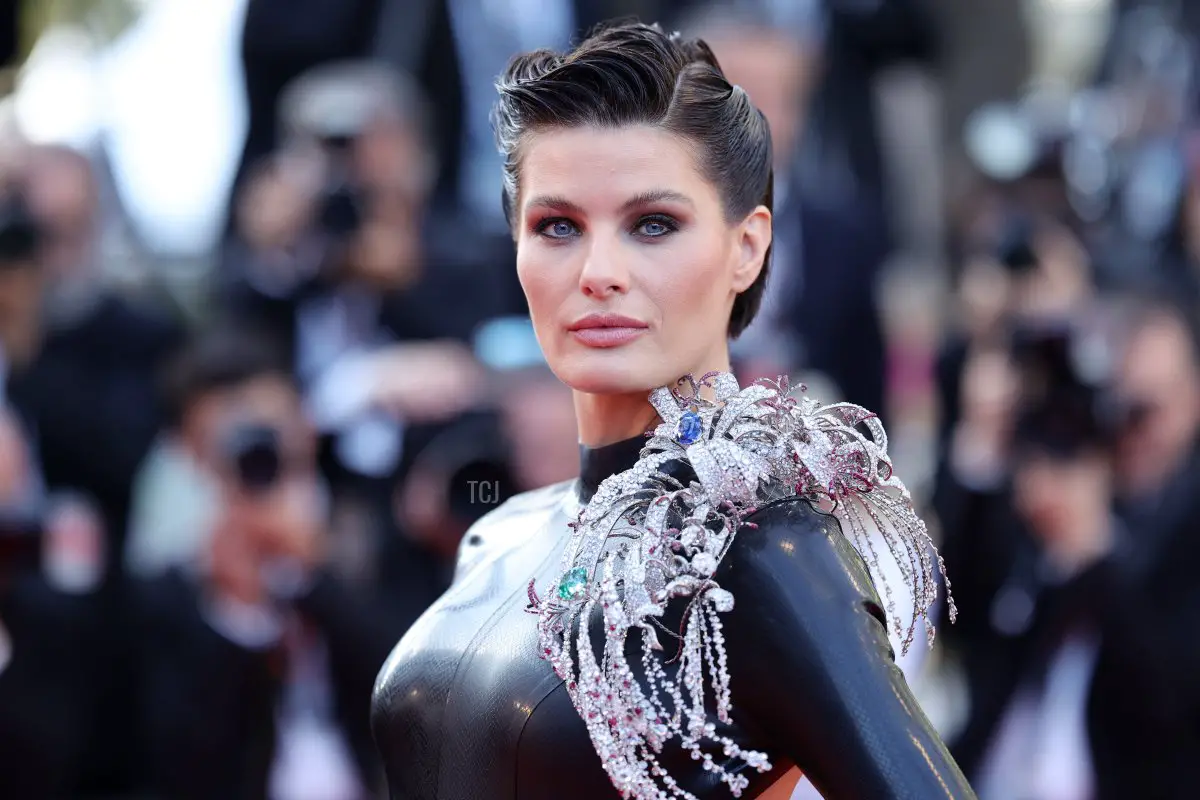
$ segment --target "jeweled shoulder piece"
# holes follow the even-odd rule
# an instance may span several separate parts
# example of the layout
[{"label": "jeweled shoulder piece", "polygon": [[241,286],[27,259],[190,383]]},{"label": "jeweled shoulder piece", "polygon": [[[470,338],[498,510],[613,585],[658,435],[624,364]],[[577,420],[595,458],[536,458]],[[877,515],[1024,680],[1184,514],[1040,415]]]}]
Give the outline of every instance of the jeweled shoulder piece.
[{"label": "jeweled shoulder piece", "polygon": [[[743,389],[729,373],[710,373],[698,380],[685,377],[686,393],[664,386],[649,397],[662,419],[633,468],[606,479],[575,521],[557,583],[541,598],[532,582],[529,587],[530,611],[539,615],[539,652],[563,680],[611,780],[624,798],[697,800],[662,769],[656,755],[675,738],[704,769],[716,773],[736,798],[750,785],[747,777],[724,770],[704,748],[715,749],[764,773],[773,768],[764,753],[746,750],[720,734],[709,713],[711,705],[719,722],[730,722],[731,700],[721,614],[732,610],[735,598],[713,578],[736,533],[759,502],[797,494],[832,510],[855,547],[878,573],[878,557],[867,526],[870,521],[880,532],[914,596],[914,613],[906,628],[897,617],[891,587],[883,585],[889,616],[906,652],[920,618],[924,620],[932,647],[934,630],[928,616],[938,592],[934,564],[945,578],[944,568],[902,482],[893,474],[884,429],[875,415],[850,403],[821,406],[801,391],[793,394],[785,379],[759,382]],[[687,598],[675,674],[669,675],[663,663],[660,620],[672,598]],[[626,658],[626,638],[640,635],[644,681],[636,677]],[[687,461],[696,477],[686,485],[662,469],[667,462]],[[593,644],[589,621],[598,610],[603,616],[604,641]]]}]

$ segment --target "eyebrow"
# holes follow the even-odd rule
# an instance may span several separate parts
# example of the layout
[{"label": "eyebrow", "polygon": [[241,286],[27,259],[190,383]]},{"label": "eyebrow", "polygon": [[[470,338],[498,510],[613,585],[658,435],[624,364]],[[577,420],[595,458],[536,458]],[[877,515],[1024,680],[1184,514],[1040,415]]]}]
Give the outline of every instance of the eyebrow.
[{"label": "eyebrow", "polygon": [[[694,207],[694,203],[689,197],[673,190],[658,189],[639,193],[622,204],[620,211],[625,212],[637,207],[660,202],[675,202]],[[542,195],[531,198],[526,204],[526,208],[541,208],[561,210],[573,213],[582,213],[582,208],[577,204],[560,195]]]}]

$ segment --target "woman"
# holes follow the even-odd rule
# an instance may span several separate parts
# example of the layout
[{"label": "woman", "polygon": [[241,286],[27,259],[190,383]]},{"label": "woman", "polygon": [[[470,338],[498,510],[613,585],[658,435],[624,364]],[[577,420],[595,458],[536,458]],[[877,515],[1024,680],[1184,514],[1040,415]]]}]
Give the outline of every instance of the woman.
[{"label": "woman", "polygon": [[566,56],[542,50],[515,58],[499,83],[498,139],[507,156],[505,205],[517,245],[519,275],[542,349],[552,369],[574,392],[582,455],[580,480],[519,496],[482,519],[464,538],[454,585],[410,630],[385,664],[376,687],[372,719],[394,797],[415,800],[788,797],[797,768],[833,799],[974,797],[892,662],[883,610],[865,565],[833,516],[812,506],[833,495],[850,538],[872,517],[886,528],[925,611],[935,594],[928,541],[882,451],[854,431],[860,421],[883,433],[861,409],[791,402],[769,387],[739,388],[729,373],[728,340],[747,326],[762,296],[771,241],[771,144],[766,122],[741,89],[729,86],[707,45],[666,36],[657,26],[626,24],[599,31]]}]

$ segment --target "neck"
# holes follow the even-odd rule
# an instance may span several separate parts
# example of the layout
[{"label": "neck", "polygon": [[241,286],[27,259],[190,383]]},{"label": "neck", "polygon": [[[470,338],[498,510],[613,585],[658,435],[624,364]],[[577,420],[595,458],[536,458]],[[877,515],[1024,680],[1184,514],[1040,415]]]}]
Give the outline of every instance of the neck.
[{"label": "neck", "polygon": [[648,400],[648,392],[628,394],[591,394],[576,391],[573,396],[580,443],[588,447],[600,447],[634,437],[652,428],[658,420],[658,414]]},{"label": "neck", "polygon": [[[575,391],[573,396],[580,443],[587,447],[601,447],[637,436],[649,430],[659,422],[658,414],[649,401],[650,389],[643,391],[620,394],[594,394]],[[724,348],[719,357],[711,358],[705,367],[690,373],[697,379],[709,372],[731,372],[728,350]]]}]

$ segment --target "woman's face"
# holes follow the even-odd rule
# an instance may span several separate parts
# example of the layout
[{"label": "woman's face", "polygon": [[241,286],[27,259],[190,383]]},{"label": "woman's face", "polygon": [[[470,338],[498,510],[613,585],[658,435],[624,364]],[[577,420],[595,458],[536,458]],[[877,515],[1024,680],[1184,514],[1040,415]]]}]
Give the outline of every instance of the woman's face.
[{"label": "woman's face", "polygon": [[749,287],[759,273],[771,236],[771,214],[761,206],[744,219],[728,223],[717,189],[697,170],[694,151],[686,141],[655,127],[630,127],[614,129],[584,128],[552,129],[534,134],[525,141],[515,219],[518,271],[539,342],[552,369],[562,382],[581,392],[604,394],[643,392],[674,382],[683,375],[728,368],[727,327],[735,296]]}]

